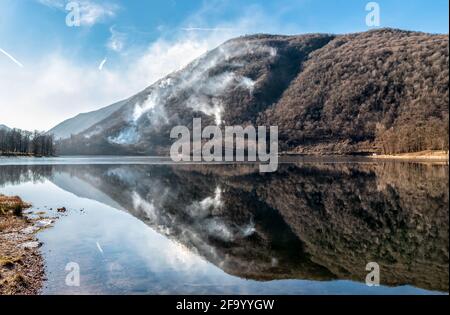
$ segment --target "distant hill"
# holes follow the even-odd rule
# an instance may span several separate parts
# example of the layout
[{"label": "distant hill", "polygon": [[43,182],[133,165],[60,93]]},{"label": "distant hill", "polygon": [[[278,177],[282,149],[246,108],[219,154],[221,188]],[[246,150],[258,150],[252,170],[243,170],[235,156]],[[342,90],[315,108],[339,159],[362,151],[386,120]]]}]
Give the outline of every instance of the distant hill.
[{"label": "distant hill", "polygon": [[127,101],[122,101],[106,107],[99,110],[94,111],[80,114],[72,118],[66,120],[56,126],[47,132],[49,134],[53,134],[56,140],[69,138],[72,134],[75,135],[80,133],[88,129],[94,125],[100,122],[112,114],[123,106]]},{"label": "distant hill", "polygon": [[10,130],[10,128],[5,125],[1,124],[0,125],[0,130]]},{"label": "distant hill", "polygon": [[227,42],[196,60],[182,70],[171,74],[127,100],[109,115],[105,111],[100,117],[85,123],[83,117],[79,117],[70,132],[59,128],[64,136],[92,125],[72,139],[60,142],[60,154],[148,154],[167,155],[171,144],[170,131],[174,125],[192,126],[192,117],[203,117],[203,124],[242,125],[278,125],[281,151],[305,154],[360,154],[409,152],[430,149],[448,149],[449,45],[448,35],[436,35],[390,29],[382,29],[357,34],[337,35],[318,34],[294,36],[256,35],[237,38]]}]

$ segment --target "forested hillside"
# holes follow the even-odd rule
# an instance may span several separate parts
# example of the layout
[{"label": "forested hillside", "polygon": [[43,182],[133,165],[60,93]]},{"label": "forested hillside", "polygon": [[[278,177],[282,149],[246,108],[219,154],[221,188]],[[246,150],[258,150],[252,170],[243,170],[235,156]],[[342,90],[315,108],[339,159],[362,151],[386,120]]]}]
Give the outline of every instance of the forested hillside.
[{"label": "forested hillside", "polygon": [[360,150],[388,153],[410,152],[433,149],[439,150],[448,149],[448,137],[449,81],[448,36],[388,30],[341,36],[312,54],[300,74],[292,83],[276,106],[267,111],[264,121],[269,124],[278,124],[282,133],[285,150],[293,149],[301,152],[310,149],[335,151],[339,148],[353,152]]}]

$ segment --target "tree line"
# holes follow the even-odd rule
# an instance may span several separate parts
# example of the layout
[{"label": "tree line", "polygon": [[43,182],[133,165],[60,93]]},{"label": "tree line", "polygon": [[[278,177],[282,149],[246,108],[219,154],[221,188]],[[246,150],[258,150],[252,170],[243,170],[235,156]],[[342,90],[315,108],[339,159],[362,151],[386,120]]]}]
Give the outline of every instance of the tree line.
[{"label": "tree line", "polygon": [[51,156],[55,155],[55,147],[53,135],[48,135],[37,131],[31,132],[18,129],[9,129],[11,130],[1,129],[0,132],[0,155],[22,155],[45,156]]},{"label": "tree line", "polygon": [[447,114],[443,119],[434,118],[427,121],[426,124],[419,124],[403,125],[391,128],[387,130],[377,125],[377,139],[384,154],[392,154],[418,152],[428,150],[436,150],[449,151],[449,118]]}]

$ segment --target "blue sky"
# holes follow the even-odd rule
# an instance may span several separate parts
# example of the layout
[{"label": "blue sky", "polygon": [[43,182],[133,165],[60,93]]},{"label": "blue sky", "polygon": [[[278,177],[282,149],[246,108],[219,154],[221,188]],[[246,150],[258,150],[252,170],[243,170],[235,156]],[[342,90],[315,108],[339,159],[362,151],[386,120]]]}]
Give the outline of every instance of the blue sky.
[{"label": "blue sky", "polygon": [[[0,0],[0,48],[10,56],[0,52],[0,101],[0,123],[30,129],[45,129],[74,114],[99,108],[135,93],[171,71],[176,70],[207,50],[232,37],[254,33],[269,33],[296,34],[322,32],[327,33],[345,33],[363,31],[370,29],[365,22],[367,0],[209,0],[79,0],[82,22],[80,27],[67,27],[66,22],[66,0]],[[390,27],[436,33],[448,33],[449,22],[448,15],[449,4],[447,0],[379,0],[382,27]],[[19,113],[34,113],[33,118],[16,119]]]},{"label": "blue sky", "polygon": [[[176,35],[184,27],[197,27],[212,28],[225,24],[232,24],[253,10],[259,14],[269,16],[283,26],[280,30],[278,25],[264,25],[263,21],[256,27],[242,30],[242,33],[268,32],[303,33],[315,32],[344,33],[368,30],[365,24],[365,5],[370,1],[364,0],[263,0],[256,1],[242,0],[203,1],[199,0],[128,0],[88,1],[94,3],[114,7],[114,16],[101,18],[95,24],[78,28],[70,28],[65,25],[66,12],[55,5],[66,0],[0,0],[0,38],[2,45],[15,50],[17,54],[25,55],[45,52],[56,47],[65,47],[68,53],[76,51],[76,55],[82,57],[105,54],[105,43],[110,36],[110,27],[129,35],[129,45],[145,45],[163,36],[168,37]],[[391,27],[437,33],[448,33],[448,9],[449,5],[447,0],[380,0],[382,27]]]}]

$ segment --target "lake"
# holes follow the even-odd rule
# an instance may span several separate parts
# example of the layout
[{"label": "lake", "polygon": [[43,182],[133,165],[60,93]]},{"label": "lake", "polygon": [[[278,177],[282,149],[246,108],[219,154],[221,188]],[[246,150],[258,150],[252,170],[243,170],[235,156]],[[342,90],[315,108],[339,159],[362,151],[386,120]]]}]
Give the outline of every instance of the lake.
[{"label": "lake", "polygon": [[[31,212],[44,212],[58,219],[52,228],[39,232],[37,236],[43,243],[41,250],[45,260],[47,280],[42,294],[368,294],[447,294],[449,277],[449,222],[448,163],[440,164],[375,161],[362,158],[289,158],[284,160],[276,173],[260,174],[257,164],[178,165],[162,158],[120,157],[65,157],[40,159],[0,158],[0,193],[19,196],[33,205]],[[381,285],[369,287],[365,283],[368,262],[376,262],[380,267]],[[66,265],[75,262],[80,268],[80,287],[66,286]],[[60,215],[55,209],[66,206],[68,212]]]}]

